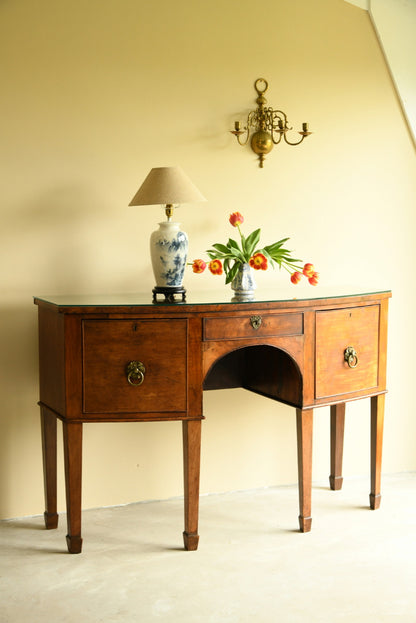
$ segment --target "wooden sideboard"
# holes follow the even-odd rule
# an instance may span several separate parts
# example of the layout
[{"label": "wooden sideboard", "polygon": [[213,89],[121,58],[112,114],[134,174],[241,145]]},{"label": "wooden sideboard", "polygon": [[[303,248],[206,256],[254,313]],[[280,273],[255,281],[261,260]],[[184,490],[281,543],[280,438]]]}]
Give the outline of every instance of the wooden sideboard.
[{"label": "wooden sideboard", "polygon": [[249,302],[226,302],[224,293],[195,294],[195,299],[176,303],[152,302],[151,295],[57,297],[38,297],[40,393],[45,494],[45,524],[48,529],[57,528],[57,417],[63,422],[64,452],[68,531],[67,542],[69,553],[80,553],[82,547],[81,520],[82,429],[85,422],[181,421],[183,430],[184,492],[185,529],[183,535],[186,550],[197,550],[201,427],[203,417],[203,390],[241,387],[296,408],[299,490],[299,528],[304,533],[311,529],[312,437],[313,408],[330,404],[331,440],[330,485],[332,489],[341,489],[345,402],[361,398],[371,397],[371,475],[370,508],[379,508],[384,405],[386,386],[387,318],[389,291],[362,293],[350,291],[326,294],[319,288],[312,293],[318,297],[292,298],[299,291],[293,288],[290,296],[279,298],[277,293],[263,293],[263,299]]}]

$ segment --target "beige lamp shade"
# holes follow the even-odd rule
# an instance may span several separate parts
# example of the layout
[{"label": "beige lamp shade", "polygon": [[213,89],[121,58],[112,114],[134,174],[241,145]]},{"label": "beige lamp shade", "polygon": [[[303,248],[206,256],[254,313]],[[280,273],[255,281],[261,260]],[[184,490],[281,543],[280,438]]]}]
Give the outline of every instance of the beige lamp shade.
[{"label": "beige lamp shade", "polygon": [[149,205],[158,205],[190,203],[203,201],[207,201],[205,198],[179,166],[173,167],[160,167],[152,169],[135,195],[128,206]]}]

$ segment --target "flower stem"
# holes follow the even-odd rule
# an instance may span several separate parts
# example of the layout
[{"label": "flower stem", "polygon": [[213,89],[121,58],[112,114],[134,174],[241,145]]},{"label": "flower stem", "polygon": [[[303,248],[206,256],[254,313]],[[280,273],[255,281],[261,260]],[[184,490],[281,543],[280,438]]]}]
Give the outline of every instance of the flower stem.
[{"label": "flower stem", "polygon": [[240,236],[241,243],[242,253],[244,257],[245,262],[249,262],[250,257],[247,257],[246,247],[245,242],[245,238],[240,228],[240,223],[237,223],[236,225],[238,229]]},{"label": "flower stem", "polygon": [[303,270],[301,266],[297,266],[293,264],[287,263],[283,261],[282,261],[280,265],[290,274],[297,271],[302,273],[302,269]]}]

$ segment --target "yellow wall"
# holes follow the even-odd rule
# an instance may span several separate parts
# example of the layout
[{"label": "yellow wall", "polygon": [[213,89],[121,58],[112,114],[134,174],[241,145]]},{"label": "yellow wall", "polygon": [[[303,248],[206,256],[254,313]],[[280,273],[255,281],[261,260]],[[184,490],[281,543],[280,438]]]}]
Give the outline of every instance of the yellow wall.
[{"label": "yellow wall", "polygon": [[[73,0],[66,4],[55,0],[11,0],[0,3],[1,110],[0,291],[0,385],[1,389],[0,454],[0,517],[43,513],[43,501],[37,379],[37,328],[33,294],[149,291],[154,284],[149,268],[148,238],[161,214],[160,208],[127,208],[128,203],[151,167],[180,164],[208,199],[208,204],[181,207],[178,215],[190,237],[191,258],[228,235],[227,216],[234,209],[243,212],[249,230],[261,225],[265,244],[288,235],[297,255],[318,265],[322,284],[352,284],[392,288],[389,343],[389,393],[387,403],[384,472],[416,469],[416,420],[410,408],[416,347],[412,313],[416,303],[413,268],[416,258],[414,245],[416,184],[414,149],[367,12],[340,0],[265,0],[257,6],[248,0]],[[295,411],[237,390],[206,393],[203,430],[202,493],[296,482]],[[178,423],[85,425],[83,507],[175,496],[182,493],[181,430]],[[301,147],[277,146],[260,171],[251,151],[237,146],[228,128],[255,104],[254,80],[261,76],[269,79],[268,103],[285,111],[296,128],[305,120],[315,132]],[[365,399],[348,407],[345,455],[345,476],[369,473],[369,404]],[[328,474],[328,409],[316,410],[314,479],[326,479]],[[185,286],[190,289],[215,289],[223,283],[212,276],[187,274]],[[287,275],[271,271],[258,277],[258,287],[287,285]],[[59,506],[64,507],[63,481],[60,475]]]}]

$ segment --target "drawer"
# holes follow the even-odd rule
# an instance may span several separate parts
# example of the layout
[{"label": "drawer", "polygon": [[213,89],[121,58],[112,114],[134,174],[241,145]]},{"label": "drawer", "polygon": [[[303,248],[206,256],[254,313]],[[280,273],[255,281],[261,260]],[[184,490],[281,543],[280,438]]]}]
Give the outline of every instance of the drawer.
[{"label": "drawer", "polygon": [[[378,356],[379,334],[379,321],[380,309],[378,304],[371,306],[347,309],[323,311],[316,312],[316,398],[324,398],[374,388],[378,386]],[[357,358],[352,358],[350,367],[343,355],[348,346],[354,348]]]},{"label": "drawer", "polygon": [[245,316],[217,317],[204,318],[203,331],[203,338],[205,341],[214,340],[222,340],[293,335],[298,335],[303,333],[303,313],[294,313],[292,314],[253,314]]},{"label": "drawer", "polygon": [[[83,346],[83,405],[84,413],[142,413],[187,411],[187,321],[183,319],[151,320],[84,320],[82,324]],[[130,376],[131,384],[128,379],[127,365],[133,361],[141,362],[144,367],[142,383],[141,374]]]}]

